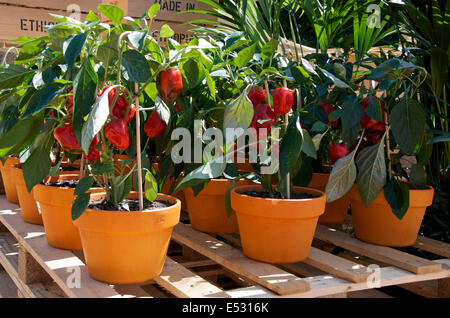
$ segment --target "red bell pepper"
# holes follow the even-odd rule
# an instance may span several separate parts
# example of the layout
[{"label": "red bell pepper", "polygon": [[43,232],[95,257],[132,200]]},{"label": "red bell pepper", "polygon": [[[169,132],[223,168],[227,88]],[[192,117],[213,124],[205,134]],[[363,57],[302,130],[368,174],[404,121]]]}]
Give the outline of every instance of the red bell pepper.
[{"label": "red bell pepper", "polygon": [[76,138],[73,128],[72,123],[66,123],[65,126],[61,127],[57,127],[53,132],[54,137],[59,143],[64,150],[68,152],[76,151],[80,151],[82,149],[81,148]]},{"label": "red bell pepper", "polygon": [[379,131],[368,131],[367,138],[367,142],[371,145],[375,145],[379,143],[380,142],[383,135],[383,132]]},{"label": "red bell pepper", "polygon": [[292,108],[294,104],[294,91],[289,89],[285,87],[280,87],[273,90],[272,90],[271,94],[273,98],[273,102],[274,110],[276,114],[287,114]]},{"label": "red bell pepper", "polygon": [[[254,108],[254,115],[251,124],[250,123],[250,128],[254,128],[258,130],[260,128],[266,128],[269,133],[271,129],[271,125],[275,125],[276,121],[276,115],[272,109],[268,104],[257,104]],[[264,121],[264,123],[260,123],[257,121]]]},{"label": "red bell pepper", "polygon": [[157,85],[157,89],[160,96],[166,104],[171,104],[175,102],[179,96],[183,88],[183,84],[181,72],[178,68],[172,68],[162,71],[158,74]]},{"label": "red bell pepper", "polygon": [[337,120],[330,123],[329,119],[329,115],[335,110],[334,106],[329,104],[323,103],[319,103],[318,105],[325,109],[325,110],[327,114],[327,124],[330,124],[333,128],[337,127],[338,122],[337,121]]},{"label": "red bell pepper", "polygon": [[348,155],[350,152],[347,148],[345,142],[340,143],[342,144],[333,144],[329,145],[329,151],[330,157],[332,164],[333,164],[340,159]]},{"label": "red bell pepper", "polygon": [[166,123],[162,120],[160,118],[156,110],[154,110],[144,126],[144,130],[148,137],[150,138],[154,138],[163,134],[165,130],[166,126]]},{"label": "red bell pepper", "polygon": [[88,161],[94,161],[100,159],[100,151],[94,147],[90,148],[89,152],[86,158],[87,158]]},{"label": "red bell pepper", "polygon": [[253,86],[250,90],[248,94],[248,97],[253,104],[254,105],[262,104],[265,101],[266,97],[266,93],[264,89],[262,87],[258,86]]},{"label": "red bell pepper", "polygon": [[384,113],[384,106],[381,102],[376,96],[373,96],[369,95],[363,100],[361,104],[364,109],[365,112],[363,117],[360,122],[361,126],[367,130],[370,131],[385,131],[386,128],[384,123],[371,118],[367,115],[366,110],[370,102],[371,98],[377,98],[379,102],[380,101],[381,109],[382,113]]},{"label": "red bell pepper", "polygon": [[122,119],[118,119],[105,125],[105,136],[108,140],[112,144],[119,149],[128,149],[130,140],[129,142],[128,126],[126,122]]},{"label": "red bell pepper", "polygon": [[[136,111],[136,107],[133,103],[130,106],[123,92],[121,92],[118,97],[113,107],[111,112],[110,117],[114,119],[122,119],[129,123],[134,116]],[[116,92],[116,88],[114,88],[109,91],[108,95],[108,99],[110,106],[113,102],[115,97]],[[104,93],[111,86],[107,86],[97,95],[100,96]],[[125,115],[129,111],[126,117],[125,119]]]}]

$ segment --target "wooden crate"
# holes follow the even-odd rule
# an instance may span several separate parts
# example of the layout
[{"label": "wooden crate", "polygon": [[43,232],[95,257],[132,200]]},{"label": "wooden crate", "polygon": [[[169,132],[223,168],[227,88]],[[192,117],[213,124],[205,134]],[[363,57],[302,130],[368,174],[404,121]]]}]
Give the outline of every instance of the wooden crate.
[{"label": "wooden crate", "polygon": [[[450,263],[450,245],[424,238],[418,238],[415,247],[441,255],[443,259],[431,261],[390,248],[364,243],[335,227],[318,226],[314,243],[307,260],[299,263],[277,266],[251,260],[242,253],[238,234],[211,235],[193,230],[189,224],[180,223],[174,228],[171,245],[163,272],[159,277],[141,284],[111,286],[92,279],[89,275],[83,259],[83,253],[55,249],[47,244],[43,227],[26,223],[22,220],[18,206],[8,202],[3,195],[0,200],[0,263],[18,290],[18,295],[22,297],[214,297],[226,298],[319,297],[392,297],[373,287],[399,286],[421,295],[432,297],[449,297]],[[182,219],[185,223],[188,219],[185,214]],[[372,265],[376,264],[380,267],[374,270]],[[78,275],[79,287],[74,279]],[[337,246],[341,252],[336,252]]]}]

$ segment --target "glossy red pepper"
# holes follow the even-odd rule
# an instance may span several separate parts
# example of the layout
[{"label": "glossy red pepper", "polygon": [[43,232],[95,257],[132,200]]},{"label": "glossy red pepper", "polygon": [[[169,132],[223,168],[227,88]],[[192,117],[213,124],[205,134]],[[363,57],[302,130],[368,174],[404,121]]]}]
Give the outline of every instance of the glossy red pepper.
[{"label": "glossy red pepper", "polygon": [[[276,121],[276,115],[272,109],[268,104],[259,104],[253,107],[254,111],[254,115],[251,124],[250,123],[250,128],[254,128],[258,130],[260,128],[266,128],[269,133],[271,129],[271,125],[275,125]],[[263,123],[257,122],[259,121],[264,121]]]},{"label": "glossy red pepper", "polygon": [[380,142],[383,135],[383,132],[379,131],[368,131],[367,138],[367,142],[371,145],[375,145],[379,143]]},{"label": "glossy red pepper", "polygon": [[370,131],[385,131],[385,125],[384,123],[371,118],[367,115],[366,110],[369,105],[371,98],[377,98],[380,103],[382,113],[384,113],[384,106],[379,99],[375,96],[368,95],[364,100],[363,100],[361,104],[364,109],[365,112],[363,117],[360,122],[361,126],[367,130]]},{"label": "glossy red pepper", "polygon": [[77,140],[71,123],[66,123],[65,126],[61,127],[57,127],[53,132],[54,137],[59,143],[64,150],[68,152],[77,151],[81,150],[81,148]]},{"label": "glossy red pepper", "polygon": [[126,122],[122,119],[118,119],[105,125],[105,136],[108,140],[112,144],[119,149],[127,149],[129,146],[129,141],[128,126]]},{"label": "glossy red pepper", "polygon": [[250,90],[248,94],[248,97],[254,105],[262,104],[265,101],[266,97],[266,93],[264,89],[262,87],[258,86],[253,86]]},{"label": "glossy red pepper", "polygon": [[177,113],[181,113],[181,110],[178,104],[178,102],[175,106],[175,109]]},{"label": "glossy red pepper", "polygon": [[162,71],[158,74],[157,85],[157,89],[160,96],[166,104],[171,104],[175,102],[179,96],[183,88],[183,84],[181,72],[178,68],[172,68]]},{"label": "glossy red pepper", "polygon": [[276,114],[287,114],[292,108],[294,104],[294,91],[289,89],[285,87],[280,87],[273,90],[272,90],[271,94],[273,98],[273,104],[274,110]]},{"label": "glossy red pepper", "polygon": [[95,161],[99,159],[100,159],[100,151],[94,147],[91,147],[88,154],[86,157],[88,161]]},{"label": "glossy red pepper", "polygon": [[330,124],[333,128],[337,127],[338,122],[337,121],[337,120],[330,123],[329,120],[329,115],[335,110],[334,106],[329,104],[323,103],[319,103],[318,105],[325,109],[325,110],[327,114],[327,124]]},{"label": "glossy red pepper", "polygon": [[144,130],[148,137],[150,138],[154,138],[163,134],[165,130],[166,126],[166,123],[162,120],[160,118],[157,112],[154,110],[144,126]]},{"label": "glossy red pepper", "polygon": [[329,145],[329,151],[330,157],[332,164],[333,164],[340,159],[348,155],[350,152],[347,148],[345,143],[343,142],[344,143],[332,145],[334,144]]},{"label": "glossy red pepper", "polygon": [[[134,116],[136,111],[136,107],[133,103],[130,106],[123,92],[121,92],[118,97],[114,105],[110,114],[110,117],[114,119],[124,119],[128,124]],[[114,88],[109,91],[108,95],[108,99],[110,106],[113,102],[115,97],[116,92],[116,88]],[[107,86],[97,95],[100,96],[104,93],[111,86]],[[126,118],[124,117],[128,110]]]}]

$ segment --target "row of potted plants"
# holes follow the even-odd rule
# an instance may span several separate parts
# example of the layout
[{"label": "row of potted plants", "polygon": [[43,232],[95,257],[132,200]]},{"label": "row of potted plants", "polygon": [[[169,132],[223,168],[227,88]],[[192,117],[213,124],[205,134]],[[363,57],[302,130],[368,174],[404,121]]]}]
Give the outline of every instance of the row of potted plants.
[{"label": "row of potted plants", "polygon": [[[173,227],[178,223],[182,204],[187,208],[193,229],[214,233],[240,232],[244,253],[250,258],[271,263],[289,263],[304,260],[308,255],[317,223],[337,223],[345,220],[350,204],[357,238],[376,244],[402,246],[413,244],[426,207],[432,202],[433,190],[424,184],[423,169],[426,159],[426,138],[424,133],[423,110],[417,100],[417,88],[426,74],[421,68],[396,58],[371,60],[377,67],[363,72],[353,72],[356,66],[339,55],[316,54],[297,60],[279,52],[276,40],[254,43],[243,34],[224,31],[195,38],[187,44],[180,44],[170,38],[174,32],[165,24],[158,33],[167,39],[167,46],[162,48],[152,36],[151,23],[160,7],[155,3],[141,19],[130,19],[125,25],[123,10],[109,5],[100,5],[98,10],[112,22],[105,24],[91,11],[84,22],[56,16],[57,24],[48,28],[48,37],[18,39],[21,50],[14,64],[0,67],[0,81],[3,123],[0,138],[0,157],[9,158],[2,170],[8,200],[20,203],[24,221],[33,223],[43,223],[49,244],[63,249],[83,249],[90,275],[97,279],[111,283],[133,283],[151,279],[161,273]],[[404,155],[417,155],[420,163],[407,175],[399,159]],[[62,172],[61,167],[72,165],[79,161],[78,170]],[[232,140],[222,137],[228,128],[234,132]],[[366,89],[368,81],[378,82],[375,88]],[[183,140],[181,131],[188,132],[189,140]]]}]

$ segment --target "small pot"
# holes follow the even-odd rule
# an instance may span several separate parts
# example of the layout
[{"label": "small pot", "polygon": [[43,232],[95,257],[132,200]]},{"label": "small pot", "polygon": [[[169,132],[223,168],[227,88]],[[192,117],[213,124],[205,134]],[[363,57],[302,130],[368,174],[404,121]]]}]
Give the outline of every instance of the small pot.
[{"label": "small pot", "polygon": [[[236,215],[233,211],[229,218],[225,208],[225,195],[233,180],[225,179],[212,179],[204,189],[195,197],[192,188],[187,188],[183,189],[186,200],[190,221],[193,229],[204,232],[213,233],[231,233],[239,231]],[[254,183],[247,179],[236,180],[236,186],[250,185]]]},{"label": "small pot", "polygon": [[16,189],[19,203],[23,220],[28,223],[42,225],[43,221],[36,204],[33,193],[34,187],[31,192],[28,192],[24,178],[22,169],[15,165],[10,167],[10,171],[13,177],[16,182]]},{"label": "small pot", "polygon": [[14,178],[13,171],[12,173],[11,168],[13,165],[20,164],[20,162],[19,158],[9,157],[6,161],[4,165],[2,167],[1,171],[6,197],[8,201],[15,204],[19,204],[19,203],[15,182],[16,182]]},{"label": "small pot", "polygon": [[[325,213],[319,217],[319,223],[323,224],[332,223],[342,223],[345,219],[347,215],[350,203],[350,198],[348,194],[335,201],[326,204],[325,209]],[[320,173],[313,173],[311,181],[308,187],[319,190],[325,192],[326,186],[329,180],[330,174]]]},{"label": "small pot", "polygon": [[410,202],[410,206],[402,220],[399,220],[394,214],[389,204],[384,196],[384,190],[382,190],[376,199],[366,208],[356,186],[350,190],[350,195],[353,225],[356,237],[363,241],[379,245],[395,247],[400,247],[409,246],[415,243],[427,207],[431,205],[433,200],[434,190],[432,187],[424,190],[409,190]]},{"label": "small pot", "polygon": [[[173,228],[179,221],[181,204],[178,199],[159,193],[157,199],[172,203],[172,206],[157,210],[132,212],[104,211],[88,209],[74,223],[79,229],[81,236],[86,263],[91,276],[100,281],[112,284],[127,284],[143,282],[152,279],[160,274],[163,268]],[[97,200],[102,198],[105,194],[93,194],[91,200]],[[137,198],[137,193],[130,193],[129,198]]]},{"label": "small pot", "polygon": [[244,254],[250,258],[268,263],[279,264],[298,262],[307,259],[319,217],[324,213],[326,198],[325,193],[311,188],[294,187],[294,193],[309,193],[317,196],[316,198],[306,199],[275,199],[254,197],[242,194],[249,191],[266,191],[259,185],[235,187],[231,193],[231,201],[232,209],[236,212]]},{"label": "small pot", "polygon": [[[73,225],[71,214],[72,203],[75,198],[74,193],[75,188],[47,186],[40,184],[33,188],[34,197],[41,211],[45,230],[48,243],[52,246],[57,248],[71,250],[82,250],[82,245],[78,229]],[[48,178],[53,182],[65,180],[79,180],[78,174],[65,174],[54,177]],[[104,189],[95,189],[94,192],[100,192]]]}]

